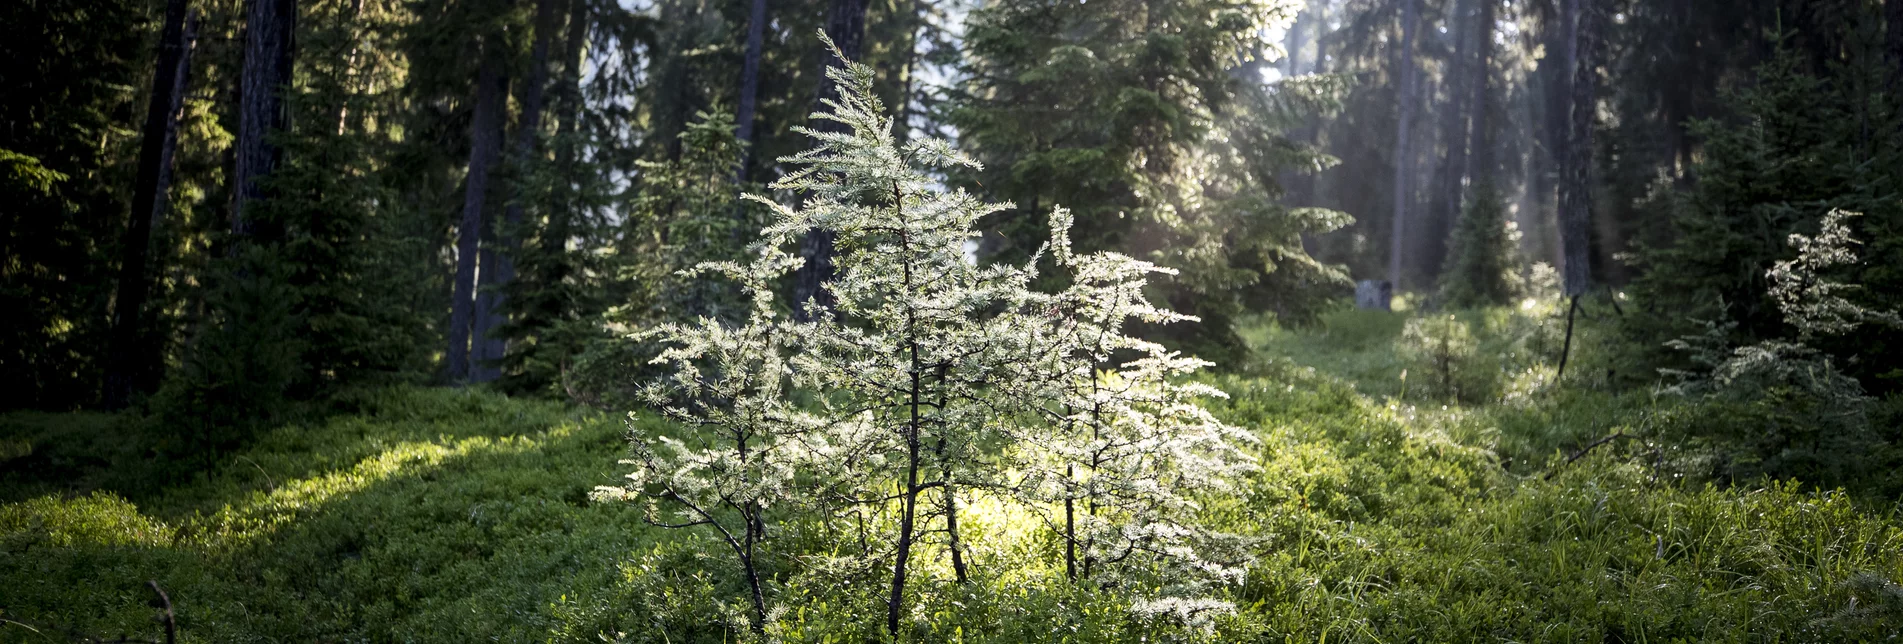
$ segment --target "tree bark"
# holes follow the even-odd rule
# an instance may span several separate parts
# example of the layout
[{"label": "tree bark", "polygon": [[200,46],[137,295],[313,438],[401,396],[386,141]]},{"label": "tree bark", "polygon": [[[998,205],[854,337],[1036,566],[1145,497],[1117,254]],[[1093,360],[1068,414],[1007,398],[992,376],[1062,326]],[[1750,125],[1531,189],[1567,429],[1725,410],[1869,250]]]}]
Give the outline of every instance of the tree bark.
[{"label": "tree bark", "polygon": [[744,143],[740,165],[736,171],[737,180],[742,183],[748,180],[756,139],[756,107],[759,82],[759,69],[762,55],[764,26],[766,21],[766,0],[751,0],[746,46],[736,118],[738,140]]},{"label": "tree bark", "polygon": [[1400,290],[1405,255],[1407,217],[1411,198],[1410,174],[1411,166],[1411,126],[1414,115],[1415,86],[1418,82],[1413,52],[1419,12],[1419,0],[1403,0],[1404,6],[1402,21],[1401,77],[1397,98],[1397,137],[1394,149],[1393,211],[1388,278],[1394,289]]},{"label": "tree bark", "polygon": [[1903,0],[1885,0],[1885,18],[1887,25],[1887,33],[1886,42],[1894,75],[1892,85],[1903,85]]},{"label": "tree bark", "polygon": [[535,159],[536,145],[540,135],[548,73],[549,49],[557,19],[556,0],[538,0],[528,74],[520,100],[520,112],[512,154],[517,172],[505,210],[503,228],[498,231],[488,231],[497,243],[480,251],[483,288],[478,291],[478,311],[475,334],[477,356],[472,367],[472,382],[490,382],[501,378],[501,363],[506,356],[508,342],[501,327],[508,322],[507,291],[516,276],[515,257],[521,249],[520,236],[525,214],[522,186]]},{"label": "tree bark", "polygon": [[282,149],[270,140],[273,133],[289,129],[288,113],[281,95],[291,81],[297,0],[251,0],[247,2],[244,58],[242,66],[234,183],[236,194],[232,216],[232,232],[241,239],[257,235],[255,217],[247,211],[268,196],[262,181],[282,162]]},{"label": "tree bark", "polygon": [[1497,18],[1497,0],[1478,0],[1472,30],[1474,49],[1474,60],[1469,79],[1472,94],[1468,105],[1471,116],[1466,175],[1471,186],[1491,185],[1496,169],[1495,144],[1492,119],[1491,82],[1491,69],[1494,46],[1493,36]]},{"label": "tree bark", "polygon": [[1445,76],[1447,103],[1441,118],[1439,137],[1447,152],[1435,176],[1436,184],[1417,235],[1425,252],[1416,261],[1423,277],[1436,276],[1444,263],[1453,222],[1461,215],[1469,161],[1468,147],[1472,117],[1470,61],[1474,31],[1470,20],[1476,0],[1455,0],[1447,22],[1454,42],[1454,52]]},{"label": "tree bark", "polygon": [[[836,271],[834,264],[834,235],[826,231],[810,231],[802,241],[801,254],[806,260],[797,273],[793,300],[795,317],[802,321],[810,320],[817,312],[806,305],[810,299],[820,308],[830,309],[833,303],[832,295],[822,286],[833,279]],[[845,58],[837,61],[831,54],[823,56],[823,68],[858,60],[862,57],[867,0],[831,0],[826,31]],[[838,90],[822,69],[816,99],[816,110],[824,110],[824,101],[838,99]],[[839,131],[844,125],[831,121],[818,121],[813,126],[820,131]]]},{"label": "tree bark", "polygon": [[143,128],[137,178],[122,245],[104,401],[108,409],[124,408],[149,366],[142,358],[150,353],[142,348],[143,310],[148,293],[147,266],[152,230],[166,211],[164,202],[190,60],[190,51],[196,36],[197,16],[196,11],[186,20],[186,0],[167,0],[146,122]]},{"label": "tree bark", "polygon": [[585,46],[589,16],[588,4],[583,0],[570,0],[570,13],[564,39],[563,70],[556,101],[561,121],[558,125],[555,147],[555,166],[558,176],[549,215],[548,229],[541,235],[542,245],[553,245],[554,256],[559,258],[548,277],[558,283],[567,275],[566,246],[571,230],[570,224],[573,208],[572,189],[577,147],[574,139],[578,136],[584,103],[581,87],[581,69],[584,64]]},{"label": "tree bark", "polygon": [[1562,250],[1562,284],[1566,296],[1577,296],[1585,292],[1590,284],[1589,241],[1592,207],[1591,199],[1593,143],[1593,124],[1596,116],[1598,11],[1595,0],[1567,0],[1567,24],[1570,35],[1569,68],[1572,74],[1567,137],[1562,163],[1562,176],[1560,188],[1560,234]]},{"label": "tree bark", "polygon": [[480,240],[485,222],[483,215],[490,171],[500,156],[502,123],[507,81],[501,68],[500,53],[483,46],[476,82],[471,131],[471,150],[465,182],[465,196],[458,234],[447,362],[449,381],[460,384],[472,377],[470,336],[475,313],[475,289]]},{"label": "tree bark", "polygon": [[[1306,29],[1309,18],[1309,12],[1305,9],[1298,13],[1288,30],[1285,42],[1285,68],[1284,73],[1286,77],[1292,78],[1301,75],[1301,51],[1305,46]],[[1260,78],[1250,78],[1249,82],[1260,82]]]}]

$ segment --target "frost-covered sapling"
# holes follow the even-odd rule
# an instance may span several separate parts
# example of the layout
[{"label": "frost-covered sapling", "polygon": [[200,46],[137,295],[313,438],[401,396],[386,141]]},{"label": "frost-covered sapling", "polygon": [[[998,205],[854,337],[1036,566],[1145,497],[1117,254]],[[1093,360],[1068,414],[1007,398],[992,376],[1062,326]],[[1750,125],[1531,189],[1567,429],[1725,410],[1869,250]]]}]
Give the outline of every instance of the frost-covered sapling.
[{"label": "frost-covered sapling", "polygon": [[[897,635],[908,604],[915,556],[930,535],[941,535],[957,582],[972,576],[959,524],[961,500],[979,494],[1045,511],[1059,502],[1086,507],[1064,527],[1065,538],[1104,566],[1141,560],[1178,571],[1232,571],[1240,556],[1204,557],[1218,538],[1193,524],[1198,494],[1213,492],[1254,466],[1243,450],[1248,434],[1218,422],[1194,400],[1221,392],[1180,378],[1208,364],[1122,334],[1127,319],[1158,323],[1188,319],[1151,306],[1141,295],[1148,275],[1163,269],[1111,252],[1074,256],[1068,242],[1069,216],[1057,209],[1047,250],[1072,284],[1056,294],[1032,290],[1042,252],[1023,265],[979,265],[966,255],[980,219],[1009,207],[943,187],[935,172],[976,164],[936,138],[899,144],[873,90],[874,70],[852,62],[827,71],[841,91],[817,117],[842,124],[835,132],[802,128],[818,145],[782,161],[803,167],[773,184],[776,190],[805,196],[798,208],[749,194],[772,214],[749,265],[711,264],[704,270],[738,279],[753,298],[752,314],[739,325],[709,320],[663,327],[652,336],[672,347],[659,358],[675,375],[649,389],[649,400],[682,425],[679,436],[637,436],[632,484],[602,493],[675,509],[674,527],[707,526],[736,553],[754,593],[756,631],[766,616],[757,548],[772,524],[772,512],[795,502],[820,507],[822,517],[875,516],[885,535],[868,535],[856,556],[858,565],[888,571],[885,627]],[[805,322],[779,319],[770,286],[801,261],[785,251],[815,231],[837,239],[836,276],[822,286],[831,306],[795,301],[809,313]],[[1047,486],[1061,469],[1057,496],[1026,492]]]},{"label": "frost-covered sapling", "polygon": [[1123,325],[1134,320],[1154,325],[1195,320],[1151,305],[1143,293],[1149,275],[1171,271],[1116,253],[1073,254],[1068,244],[1069,215],[1060,208],[1052,214],[1050,255],[1072,285],[1045,300],[1049,329],[1042,340],[1053,372],[1024,380],[1048,389],[1038,397],[1052,412],[1049,423],[1021,446],[1025,484],[1019,492],[1059,536],[1067,576],[1074,580],[1092,578],[1111,586],[1128,570],[1162,569],[1166,598],[1145,601],[1138,607],[1193,606],[1200,612],[1223,606],[1192,597],[1208,582],[1234,578],[1248,557],[1235,547],[1240,540],[1204,529],[1196,519],[1202,497],[1224,493],[1257,466],[1245,448],[1256,444],[1253,435],[1215,419],[1198,401],[1225,396],[1219,389],[1184,379],[1210,364],[1125,334]]},{"label": "frost-covered sapling", "polygon": [[736,280],[752,298],[752,309],[742,325],[727,325],[706,317],[694,324],[666,324],[641,336],[668,346],[653,362],[669,366],[672,375],[643,389],[645,401],[682,427],[677,435],[646,436],[631,424],[634,457],[621,462],[637,467],[624,487],[597,487],[598,500],[624,500],[644,503],[650,523],[671,528],[707,527],[716,532],[737,558],[751,593],[750,627],[763,633],[767,612],[763,588],[761,542],[766,539],[770,515],[794,497],[792,480],[804,453],[790,448],[792,437],[811,430],[816,421],[788,398],[787,323],[775,314],[772,291],[776,279],[796,266],[798,261],[767,245],[750,264],[710,263],[685,273],[686,279],[717,273]]}]

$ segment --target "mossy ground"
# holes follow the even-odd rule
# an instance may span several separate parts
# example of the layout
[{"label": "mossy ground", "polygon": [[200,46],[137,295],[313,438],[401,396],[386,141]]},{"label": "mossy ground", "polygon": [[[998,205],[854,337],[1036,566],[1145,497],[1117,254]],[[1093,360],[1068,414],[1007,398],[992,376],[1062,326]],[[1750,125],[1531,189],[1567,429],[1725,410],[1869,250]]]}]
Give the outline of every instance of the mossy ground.
[{"label": "mossy ground", "polygon": [[[1409,331],[1406,315],[1342,311],[1314,330],[1261,327],[1249,335],[1264,359],[1214,381],[1232,396],[1214,406],[1231,422],[1258,428],[1265,471],[1238,499],[1211,500],[1209,517],[1230,530],[1258,537],[1259,558],[1245,581],[1225,591],[1239,611],[1201,628],[1136,617],[1124,608],[1128,590],[1068,588],[1039,550],[1049,545],[978,510],[977,583],[956,588],[928,557],[909,633],[917,641],[1547,641],[1891,641],[1903,628],[1903,527],[1894,498],[1787,483],[1717,486],[1665,465],[1676,453],[1644,435],[1669,404],[1642,390],[1614,391],[1593,353],[1598,329],[1582,327],[1566,387],[1552,388],[1550,309],[1534,307],[1458,314],[1466,345],[1454,352],[1446,328]],[[171,594],[185,641],[735,641],[739,595],[718,545],[700,535],[645,527],[638,509],[589,503],[587,490],[617,479],[627,425],[619,415],[477,391],[390,389],[354,395],[339,412],[266,431],[243,451],[214,459],[208,471],[144,463],[139,420],[112,416],[15,414],[0,419],[0,620],[0,641],[59,641],[63,629],[104,637],[155,634],[145,581],[154,579]],[[780,588],[774,633],[784,641],[860,641],[879,633],[883,612],[866,593],[801,582]],[[1569,465],[1565,458],[1596,439],[1623,431],[1642,438],[1614,441]],[[788,547],[810,548],[824,541],[789,530]],[[634,431],[665,431],[642,420]]]}]

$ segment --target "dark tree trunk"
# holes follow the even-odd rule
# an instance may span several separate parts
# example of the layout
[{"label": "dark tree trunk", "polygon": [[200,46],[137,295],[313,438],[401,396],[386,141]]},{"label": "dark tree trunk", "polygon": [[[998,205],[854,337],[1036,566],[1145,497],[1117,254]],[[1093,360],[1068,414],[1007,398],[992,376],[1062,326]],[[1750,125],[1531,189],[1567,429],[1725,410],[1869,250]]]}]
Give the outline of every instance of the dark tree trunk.
[{"label": "dark tree trunk", "polygon": [[1591,194],[1592,174],[1593,126],[1596,112],[1598,0],[1568,0],[1567,19],[1570,42],[1569,68],[1572,73],[1567,138],[1561,162],[1560,209],[1559,216],[1562,257],[1562,283],[1565,294],[1576,297],[1587,290],[1590,280],[1589,240],[1592,208]]},{"label": "dark tree trunk", "polygon": [[[1309,10],[1313,13],[1310,21],[1314,29],[1313,39],[1315,54],[1306,73],[1319,74],[1328,73],[1326,68],[1328,36],[1328,2],[1310,2]],[[1303,169],[1290,184],[1290,203],[1297,205],[1316,205],[1320,197],[1318,189],[1320,171],[1312,167]],[[1311,115],[1297,133],[1298,140],[1310,146],[1319,146],[1321,117]],[[1300,235],[1304,251],[1312,256],[1319,250],[1313,233],[1304,230]],[[1299,68],[1297,74],[1303,73]]]},{"label": "dark tree trunk", "polygon": [[759,84],[759,70],[762,53],[764,28],[766,20],[766,0],[751,0],[746,46],[736,118],[738,140],[745,144],[737,174],[738,181],[743,183],[748,180],[756,139],[756,107]]},{"label": "dark tree trunk", "polygon": [[1441,118],[1439,137],[1445,149],[1445,157],[1436,170],[1433,192],[1418,226],[1416,236],[1425,252],[1415,260],[1424,277],[1437,275],[1444,262],[1453,221],[1460,216],[1469,160],[1467,148],[1472,120],[1470,62],[1473,40],[1472,17],[1474,0],[1455,0],[1447,22],[1454,42],[1454,53],[1447,66],[1446,79],[1446,105]]},{"label": "dark tree trunk", "polygon": [[291,80],[297,0],[251,0],[247,2],[244,59],[242,64],[238,131],[236,138],[234,185],[237,192],[232,214],[232,231],[238,238],[252,237],[257,234],[255,217],[247,211],[268,195],[262,182],[282,161],[282,150],[270,140],[274,133],[289,129],[288,112],[281,94]]},{"label": "dark tree trunk", "polygon": [[[553,144],[553,183],[545,197],[546,223],[537,236],[539,267],[534,320],[546,322],[535,327],[536,342],[553,342],[553,328],[562,321],[572,319],[580,307],[571,292],[566,279],[574,270],[567,246],[579,201],[577,197],[577,140],[584,102],[581,86],[581,72],[590,17],[589,3],[584,0],[570,0],[568,22],[563,38],[559,61],[561,72],[552,89],[550,108],[558,122]],[[564,375],[567,366],[565,354],[559,368]]]},{"label": "dark tree trunk", "polygon": [[152,353],[142,346],[143,310],[148,293],[147,264],[152,231],[165,212],[165,199],[182,100],[190,63],[190,50],[196,35],[197,14],[193,12],[187,25],[185,0],[167,0],[146,122],[143,127],[137,178],[122,247],[104,397],[107,408],[119,409],[128,404],[135,389],[151,367],[144,358]]},{"label": "dark tree trunk", "polygon": [[479,243],[486,220],[483,216],[490,172],[500,156],[502,123],[507,81],[501,69],[500,52],[489,51],[490,47],[484,47],[476,81],[471,132],[471,151],[465,183],[465,198],[458,233],[456,252],[457,264],[454,280],[447,360],[447,377],[453,383],[467,382],[472,376],[470,337],[476,309],[475,293]]},{"label": "dark tree trunk", "polygon": [[1894,75],[1892,84],[1903,84],[1903,0],[1885,0],[1885,17],[1887,25],[1887,35],[1886,42]]},{"label": "dark tree trunk", "polygon": [[478,295],[478,312],[475,332],[476,358],[472,370],[472,382],[489,382],[501,378],[501,364],[507,353],[507,340],[501,327],[508,322],[507,292],[516,277],[515,257],[521,248],[520,237],[525,216],[524,202],[520,188],[535,161],[547,86],[549,49],[557,19],[556,0],[538,0],[528,74],[520,99],[520,112],[512,154],[516,170],[513,193],[506,206],[503,227],[498,231],[488,231],[498,243],[485,248],[480,252],[482,285]]},{"label": "dark tree trunk", "polygon": [[1474,62],[1468,79],[1472,92],[1468,107],[1471,117],[1467,176],[1471,185],[1477,187],[1491,184],[1496,170],[1495,142],[1493,128],[1493,104],[1491,98],[1491,69],[1494,46],[1493,36],[1497,17],[1497,0],[1478,0],[1472,30],[1474,49]]},{"label": "dark tree trunk", "polygon": [[[1298,14],[1288,30],[1285,43],[1285,68],[1284,73],[1286,77],[1292,78],[1301,74],[1301,52],[1305,45],[1306,29],[1310,20],[1309,13],[1305,10]],[[1249,82],[1259,82],[1259,79],[1251,78]]]},{"label": "dark tree trunk", "polygon": [[900,69],[898,81],[897,121],[894,133],[895,140],[902,145],[909,142],[912,134],[913,101],[918,71],[919,49],[926,27],[925,0],[910,0],[911,11],[908,16],[904,61]]},{"label": "dark tree trunk", "polygon": [[584,103],[581,87],[581,73],[590,14],[586,0],[571,0],[570,14],[564,37],[563,71],[556,102],[561,121],[558,125],[555,148],[555,166],[558,176],[549,215],[548,227],[542,236],[542,244],[553,246],[556,263],[549,277],[557,283],[567,275],[566,246],[571,230],[573,179],[577,149],[574,139],[578,134]]},{"label": "dark tree trunk", "polygon": [[[822,287],[833,278],[836,271],[833,261],[835,251],[833,234],[825,231],[813,231],[808,233],[802,243],[801,254],[806,260],[796,275],[794,295],[794,314],[802,321],[811,319],[816,312],[807,306],[809,299],[823,308],[830,308],[833,302],[831,294]],[[858,61],[862,56],[867,0],[831,0],[826,31],[847,61]],[[823,101],[837,99],[838,90],[822,70],[817,93],[816,110],[824,110]],[[820,121],[813,126],[824,131],[837,131],[845,126],[832,121]],[[824,55],[824,68],[845,64],[829,55]]]},{"label": "dark tree trunk", "polygon": [[1419,18],[1419,0],[1405,0],[1401,26],[1403,33],[1401,50],[1400,84],[1397,95],[1397,137],[1394,148],[1393,212],[1388,276],[1388,280],[1397,291],[1401,288],[1405,254],[1407,217],[1411,199],[1411,127],[1415,110],[1416,86],[1418,80],[1414,62],[1414,44]]}]

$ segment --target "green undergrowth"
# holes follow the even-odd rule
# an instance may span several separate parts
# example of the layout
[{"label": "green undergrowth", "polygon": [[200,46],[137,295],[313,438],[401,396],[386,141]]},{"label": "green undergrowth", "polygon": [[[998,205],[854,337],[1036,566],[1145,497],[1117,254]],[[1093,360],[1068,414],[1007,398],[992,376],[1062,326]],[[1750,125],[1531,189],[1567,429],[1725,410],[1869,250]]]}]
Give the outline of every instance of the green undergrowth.
[{"label": "green undergrowth", "polygon": [[[1132,589],[1067,585],[1038,530],[975,498],[969,510],[975,580],[962,587],[949,581],[940,546],[928,545],[906,638],[934,642],[1394,642],[1417,641],[1630,642],[1797,642],[1894,641],[1903,626],[1903,534],[1894,497],[1797,483],[1731,484],[1697,476],[1660,430],[1688,413],[1644,391],[1616,391],[1602,374],[1612,363],[1589,352],[1606,338],[1591,321],[1580,328],[1566,387],[1551,388],[1550,345],[1534,335],[1551,315],[1519,309],[1455,314],[1466,328],[1458,390],[1415,375],[1437,357],[1409,338],[1406,316],[1340,311],[1312,330],[1257,329],[1250,337],[1266,358],[1242,372],[1210,378],[1232,397],[1214,407],[1228,421],[1258,429],[1264,472],[1237,498],[1207,499],[1205,510],[1217,526],[1254,537],[1258,558],[1245,580],[1222,591],[1238,612],[1195,625],[1131,612]],[[203,471],[139,468],[139,421],[102,415],[0,415],[0,618],[36,626],[44,635],[0,621],[0,641],[62,641],[61,628],[102,637],[155,634],[145,581],[156,580],[174,600],[184,641],[385,641],[728,642],[745,640],[742,592],[722,545],[705,533],[644,527],[637,508],[591,503],[586,491],[619,477],[625,426],[620,416],[478,391],[391,389],[362,393],[329,418],[274,428]],[[884,628],[876,581],[799,574],[834,536],[795,520],[773,540],[792,555],[774,561],[772,636],[785,642],[857,642],[877,639]],[[1622,434],[1576,459],[1568,459],[1600,438]],[[636,431],[667,430],[641,420]]]}]

